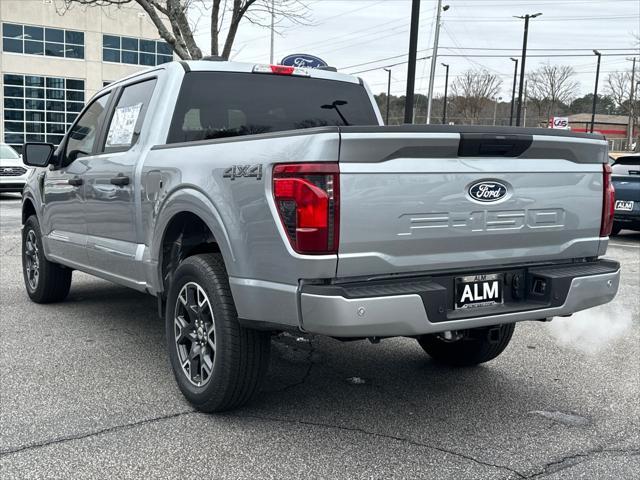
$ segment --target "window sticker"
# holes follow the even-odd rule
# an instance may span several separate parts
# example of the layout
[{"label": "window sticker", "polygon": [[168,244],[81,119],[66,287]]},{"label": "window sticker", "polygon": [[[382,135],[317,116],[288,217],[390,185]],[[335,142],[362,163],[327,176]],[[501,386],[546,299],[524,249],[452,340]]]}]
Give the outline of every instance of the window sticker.
[{"label": "window sticker", "polygon": [[113,117],[108,134],[106,145],[107,147],[130,146],[132,142],[135,128],[139,114],[143,104],[138,102],[138,104],[116,108]]}]

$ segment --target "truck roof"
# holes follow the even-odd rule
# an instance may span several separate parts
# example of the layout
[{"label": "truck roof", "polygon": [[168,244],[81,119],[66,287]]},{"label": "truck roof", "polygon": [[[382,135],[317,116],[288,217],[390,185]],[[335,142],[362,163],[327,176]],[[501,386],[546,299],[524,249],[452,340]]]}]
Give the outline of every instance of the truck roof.
[{"label": "truck roof", "polygon": [[[253,73],[256,66],[269,67],[269,64],[263,63],[253,63],[211,60],[206,58],[201,60],[192,60],[186,61],[182,60],[170,62],[136,72],[113,82],[98,91],[101,92],[112,88],[128,80],[148,73],[155,70],[159,71],[163,70],[182,69],[187,72],[194,71],[210,71],[248,73]],[[345,82],[355,84],[363,84],[363,81],[358,77],[328,70],[312,69],[302,69],[308,73],[307,77]]]},{"label": "truck roof", "polygon": [[[211,60],[204,59],[200,60],[182,61],[178,62],[184,67],[190,71],[217,71],[226,72],[253,73],[256,66],[268,66],[268,63],[253,63],[226,61]],[[342,73],[325,70],[310,68],[302,68],[307,72],[309,77],[353,83],[362,83],[358,77]]]}]

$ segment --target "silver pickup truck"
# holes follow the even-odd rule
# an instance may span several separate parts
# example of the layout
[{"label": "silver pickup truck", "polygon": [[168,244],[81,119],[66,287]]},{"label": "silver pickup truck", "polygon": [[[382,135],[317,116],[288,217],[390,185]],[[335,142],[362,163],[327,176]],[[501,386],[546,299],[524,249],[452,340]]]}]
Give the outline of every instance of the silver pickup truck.
[{"label": "silver pickup truck", "polygon": [[510,342],[516,322],[568,315],[612,300],[618,289],[620,264],[604,258],[613,217],[613,196],[605,142],[601,137],[554,130],[453,126],[385,126],[370,92],[360,79],[331,71],[201,60],[170,63],[115,82],[97,93],[79,116],[59,147],[28,142],[24,148],[24,162],[37,168],[31,174],[23,196],[23,269],[27,293],[35,303],[62,301],[68,293],[74,269],[156,296],[165,321],[169,358],[182,393],[199,409],[212,412],[238,407],[254,396],[267,369],[271,334],[292,329],[346,340],[402,336],[414,338],[435,361],[463,367],[495,359]]}]

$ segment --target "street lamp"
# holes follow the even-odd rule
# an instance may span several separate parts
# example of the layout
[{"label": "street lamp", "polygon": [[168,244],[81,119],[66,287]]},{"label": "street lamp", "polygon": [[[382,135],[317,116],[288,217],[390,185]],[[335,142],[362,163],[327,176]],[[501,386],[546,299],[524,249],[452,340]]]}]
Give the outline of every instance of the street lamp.
[{"label": "street lamp", "polygon": [[420,0],[413,0],[412,3],[409,48],[409,53],[407,73],[407,83],[405,101],[404,123],[408,124],[413,123],[415,78],[419,22]]},{"label": "street lamp", "polygon": [[515,101],[515,96],[517,76],[518,64],[518,59],[516,58],[511,57],[510,60],[514,62],[515,62],[513,82],[511,102],[510,113],[510,118],[509,125],[512,126],[513,124],[514,107]]},{"label": "street lamp", "polygon": [[516,122],[516,126],[520,126],[521,113],[522,109],[522,99],[524,84],[525,65],[526,61],[526,55],[528,35],[529,19],[531,18],[535,18],[543,14],[539,12],[534,14],[527,14],[523,16],[515,16],[515,18],[524,19],[525,21],[524,27],[523,42],[521,65],[520,78],[519,85],[518,100]]},{"label": "street lamp", "polygon": [[391,69],[383,68],[384,71],[388,72],[388,86],[387,90],[386,109],[386,118],[385,125],[389,125],[390,100],[391,77]]},{"label": "street lamp", "polygon": [[494,108],[493,123],[494,127],[496,125],[496,121],[497,113],[498,102],[502,100],[502,97],[497,97],[499,98],[494,97],[495,106]]},{"label": "street lamp", "polygon": [[436,25],[433,50],[431,62],[427,109],[426,124],[430,124],[432,104],[433,92],[438,48],[441,19],[441,13],[448,10],[451,6],[447,5],[442,6],[442,0],[438,0],[437,9]]},{"label": "street lamp", "polygon": [[590,133],[593,133],[596,113],[598,88],[599,76],[601,60],[601,53],[597,50],[594,49],[593,52],[597,57],[597,66],[594,91],[593,96],[592,112],[590,129]]},{"label": "street lamp", "polygon": [[445,81],[444,99],[443,108],[442,125],[446,124],[447,106],[448,81],[449,71],[449,65],[444,63],[440,64],[446,68]]}]

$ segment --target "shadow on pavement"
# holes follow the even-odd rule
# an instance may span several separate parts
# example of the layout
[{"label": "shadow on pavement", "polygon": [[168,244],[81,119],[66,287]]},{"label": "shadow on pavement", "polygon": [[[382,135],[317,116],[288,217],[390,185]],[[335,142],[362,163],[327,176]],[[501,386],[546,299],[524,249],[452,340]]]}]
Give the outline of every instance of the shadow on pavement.
[{"label": "shadow on pavement", "polygon": [[[375,346],[366,341],[342,342],[330,338],[292,333],[273,336],[270,367],[261,395],[250,405],[233,414],[239,416],[257,414],[270,418],[279,418],[294,413],[302,418],[323,423],[336,421],[363,424],[373,429],[377,428],[376,417],[385,418],[384,424],[393,416],[395,424],[417,423],[446,432],[452,415],[472,415],[481,412],[477,419],[468,419],[469,425],[478,422],[486,424],[488,415],[500,424],[511,409],[516,409],[520,416],[523,408],[529,408],[533,398],[545,398],[545,392],[536,392],[535,387],[525,381],[517,381],[509,372],[511,365],[502,358],[502,368],[495,368],[500,360],[475,368],[453,369],[435,364],[412,339],[387,339]],[[163,321],[158,316],[154,297],[98,280],[73,284],[68,300],[55,306],[58,314],[73,316],[78,327],[90,331],[97,329],[108,335],[120,335],[121,341],[135,342],[135,360],[140,372],[157,369],[157,365],[144,365],[145,361],[167,356]],[[166,375],[171,376],[167,360]],[[175,391],[158,394],[174,395]]]},{"label": "shadow on pavement", "polygon": [[616,240],[627,241],[636,241],[640,242],[640,232],[629,230],[622,230],[619,234],[610,238],[615,242]]}]

